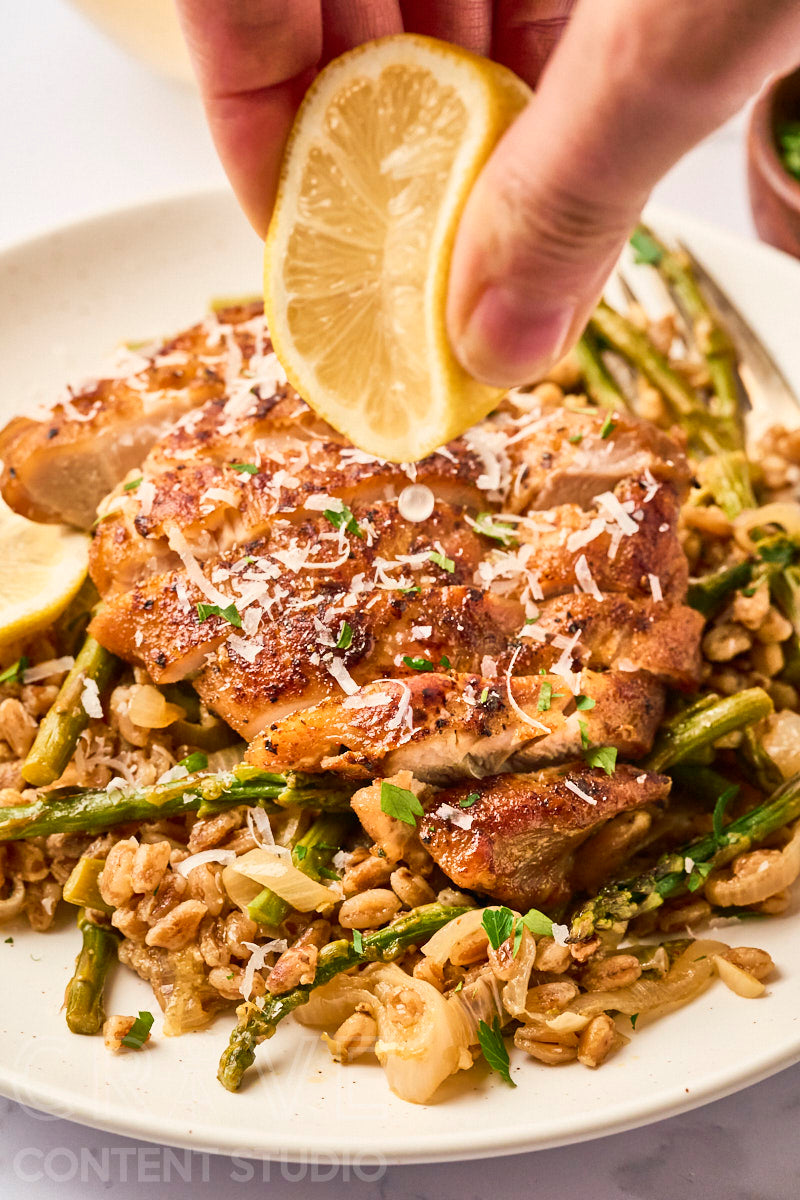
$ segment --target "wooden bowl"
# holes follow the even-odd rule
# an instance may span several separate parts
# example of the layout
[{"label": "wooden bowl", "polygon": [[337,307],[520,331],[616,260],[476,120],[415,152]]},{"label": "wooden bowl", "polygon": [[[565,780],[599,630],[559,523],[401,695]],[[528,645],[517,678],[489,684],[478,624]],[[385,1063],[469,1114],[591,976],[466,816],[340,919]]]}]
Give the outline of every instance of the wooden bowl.
[{"label": "wooden bowl", "polygon": [[770,244],[800,258],[800,181],[788,172],[780,158],[776,137],[776,129],[785,119],[800,119],[800,67],[788,75],[777,79],[766,87],[753,108],[747,138],[748,178],[751,208],[755,225],[760,237]]}]

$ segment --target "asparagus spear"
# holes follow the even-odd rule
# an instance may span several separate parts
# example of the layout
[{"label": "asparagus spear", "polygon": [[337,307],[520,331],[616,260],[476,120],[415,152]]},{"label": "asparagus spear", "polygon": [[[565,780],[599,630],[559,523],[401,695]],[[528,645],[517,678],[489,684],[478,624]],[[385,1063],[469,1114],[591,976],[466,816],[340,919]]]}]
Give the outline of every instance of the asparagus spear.
[{"label": "asparagus spear", "polygon": [[62,896],[65,901],[82,909],[91,908],[109,915],[115,910],[105,902],[99,888],[99,878],[105,866],[105,860],[88,857],[81,857],[64,884]]},{"label": "asparagus spear", "polygon": [[740,395],[735,348],[728,334],[707,302],[697,283],[689,256],[682,250],[672,251],[649,229],[642,224],[632,239],[636,247],[636,236],[645,235],[648,252],[644,259],[655,266],[664,279],[691,326],[695,343],[706,361],[715,396],[714,407],[717,415],[734,423],[739,429],[740,440],[743,445],[744,435],[741,419]]},{"label": "asparagus spear", "polygon": [[762,688],[750,688],[732,696],[722,698],[712,694],[662,726],[653,749],[642,765],[650,770],[660,772],[688,759],[726,735],[756,722],[773,711],[772,700]]},{"label": "asparagus spear", "polygon": [[625,410],[629,407],[625,396],[603,361],[597,339],[593,332],[588,327],[574,349],[581,369],[589,396],[599,405],[604,408]]},{"label": "asparagus spear", "polygon": [[737,855],[761,843],[773,833],[800,816],[800,772],[782,785],[764,802],[725,827],[721,838],[712,833],[676,851],[662,855],[652,869],[634,878],[606,885],[572,917],[569,940],[580,941],[592,937],[595,931],[608,928],[617,923],[629,921],[639,914],[658,908],[668,899],[692,889],[693,881],[699,886],[709,870],[724,866]]},{"label": "asparagus spear", "polygon": [[60,789],[28,805],[0,809],[0,842],[66,832],[99,833],[119,824],[167,817],[193,811],[206,815],[244,804],[259,806],[270,812],[295,805],[334,811],[348,809],[350,796],[355,788],[333,777],[272,774],[243,764],[230,771],[214,774],[198,773],[155,785],[117,791]]},{"label": "asparagus spear", "polygon": [[22,775],[26,782],[38,787],[50,784],[62,774],[73,754],[80,734],[88,724],[89,716],[82,702],[82,693],[87,682],[94,682],[100,692],[111,682],[118,660],[95,641],[91,636],[87,636],[50,709],[41,722],[34,742],[22,768]]},{"label": "asparagus spear", "polygon": [[85,912],[82,908],[78,915],[78,926],[82,935],[82,947],[76,959],[75,971],[67,986],[65,997],[65,1013],[68,1026],[73,1033],[88,1035],[97,1034],[102,1028],[105,1018],[103,995],[106,977],[111,964],[117,957],[118,935],[111,928],[98,926],[87,919]]},{"label": "asparagus spear", "polygon": [[393,924],[362,937],[360,954],[352,943],[342,939],[330,943],[321,950],[313,983],[295,988],[281,995],[268,996],[262,1008],[248,1004],[240,1006],[237,1014],[239,1019],[219,1063],[218,1079],[228,1091],[236,1091],[240,1086],[244,1073],[254,1061],[256,1048],[262,1041],[272,1036],[281,1020],[308,1000],[311,990],[328,982],[338,974],[360,964],[371,962],[389,962],[399,957],[409,946],[423,943],[445,924],[468,910],[462,907],[449,907],[434,903],[416,908]]},{"label": "asparagus spear", "polygon": [[732,593],[751,583],[753,577],[754,565],[751,560],[746,560],[731,567],[725,568],[696,580],[689,586],[687,600],[690,605],[708,618],[714,617]]},{"label": "asparagus spear", "polygon": [[[347,815],[325,814],[317,818],[302,837],[297,840],[292,850],[293,865],[314,880],[319,880],[339,847],[341,837],[348,822]],[[252,920],[276,928],[283,922],[291,910],[291,905],[266,887],[248,906],[248,914]]]}]

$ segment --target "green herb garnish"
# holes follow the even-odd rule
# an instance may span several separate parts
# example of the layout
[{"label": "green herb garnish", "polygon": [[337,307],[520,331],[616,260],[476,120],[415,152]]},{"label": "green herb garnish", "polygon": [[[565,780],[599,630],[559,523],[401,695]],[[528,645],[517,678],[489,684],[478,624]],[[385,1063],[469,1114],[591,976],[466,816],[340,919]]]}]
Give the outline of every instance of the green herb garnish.
[{"label": "green herb garnish", "polygon": [[201,623],[213,615],[219,616],[227,621],[236,628],[242,628],[242,623],[241,618],[234,604],[232,603],[224,608],[216,604],[204,603],[197,603],[197,612],[198,618]]},{"label": "green herb garnish", "polygon": [[510,1062],[508,1052],[504,1043],[499,1018],[495,1017],[492,1027],[482,1020],[479,1021],[477,1033],[480,1046],[486,1060],[490,1068],[500,1075],[502,1079],[513,1087],[517,1087],[510,1075]]},{"label": "green herb garnish", "polygon": [[4,670],[0,675],[0,684],[14,682],[22,682],[23,675],[29,664],[28,658],[23,655],[19,659]]},{"label": "green herb garnish", "polygon": [[348,622],[344,621],[341,628],[338,639],[336,643],[336,648],[343,649],[347,649],[352,645],[353,632],[352,628]]},{"label": "green herb garnish", "polygon": [[616,427],[616,423],[609,414],[605,419],[600,431],[600,437],[603,439],[607,439]]},{"label": "green herb garnish", "polygon": [[470,809],[480,798],[480,793],[476,792],[471,792],[467,797],[463,798],[459,801],[459,807],[463,809]]},{"label": "green herb garnish", "polygon": [[594,709],[596,702],[594,699],[584,695],[577,696],[575,701],[577,710],[586,711]]},{"label": "green herb garnish", "polygon": [[380,800],[381,811],[411,826],[416,827],[418,817],[425,813],[422,805],[414,793],[384,780],[381,785]]},{"label": "green herb garnish", "polygon": [[603,746],[584,750],[584,758],[588,766],[602,768],[609,776],[615,774],[617,755],[617,747]]},{"label": "green herb garnish", "polygon": [[140,1011],[130,1030],[121,1040],[121,1045],[134,1050],[141,1050],[148,1037],[154,1021],[153,1015],[148,1011]]},{"label": "green herb garnish", "polygon": [[474,523],[474,527],[477,532],[500,543],[505,546],[517,546],[517,541],[513,525],[506,522],[496,521],[492,513],[487,511],[481,511],[477,516]]},{"label": "green herb garnish", "polygon": [[416,671],[425,672],[429,672],[434,670],[434,664],[429,660],[423,657],[417,657],[403,656],[402,661],[407,667]]},{"label": "green herb garnish", "polygon": [[512,932],[515,922],[515,914],[508,908],[504,906],[499,908],[488,908],[484,911],[481,924],[487,934],[490,944],[495,951],[508,939]]},{"label": "green herb garnish", "polygon": [[663,250],[651,235],[645,229],[637,228],[631,236],[629,240],[635,252],[634,261],[639,264],[659,265],[663,258]]},{"label": "green herb garnish", "polygon": [[323,515],[337,530],[341,530],[364,539],[364,534],[357,522],[352,511],[347,505],[343,505],[342,509],[338,511],[331,509],[324,510]]},{"label": "green herb garnish", "polygon": [[489,692],[489,688],[485,686],[481,693],[480,700],[480,704],[485,704],[488,698]]},{"label": "green herb garnish", "polygon": [[454,573],[455,569],[455,565],[454,560],[437,551],[431,551],[428,558],[443,570],[449,573]]},{"label": "green herb garnish", "polygon": [[229,464],[232,469],[242,474],[255,475],[259,469],[257,465],[249,462],[233,462]]},{"label": "green herb garnish", "polygon": [[143,481],[143,477],[139,477],[130,481],[124,485],[123,490],[125,492],[129,492],[134,490],[138,488]]}]

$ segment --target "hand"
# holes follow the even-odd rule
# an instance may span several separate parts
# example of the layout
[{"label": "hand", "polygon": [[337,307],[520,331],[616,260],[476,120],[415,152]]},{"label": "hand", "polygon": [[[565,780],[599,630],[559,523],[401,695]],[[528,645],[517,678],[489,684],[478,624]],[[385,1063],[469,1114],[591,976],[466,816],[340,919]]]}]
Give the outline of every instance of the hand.
[{"label": "hand", "polygon": [[771,72],[789,69],[800,57],[800,6],[793,0],[495,0],[222,0],[177,0],[216,147],[240,201],[259,234],[265,232],[274,198],[282,150],[300,99],[322,64],[365,39],[410,30],[454,41],[509,65],[537,90],[537,95],[498,144],[468,200],[453,254],[447,312],[451,341],[460,360],[477,378],[508,387],[539,375],[578,338],[651,188],[679,157],[737,110]]}]

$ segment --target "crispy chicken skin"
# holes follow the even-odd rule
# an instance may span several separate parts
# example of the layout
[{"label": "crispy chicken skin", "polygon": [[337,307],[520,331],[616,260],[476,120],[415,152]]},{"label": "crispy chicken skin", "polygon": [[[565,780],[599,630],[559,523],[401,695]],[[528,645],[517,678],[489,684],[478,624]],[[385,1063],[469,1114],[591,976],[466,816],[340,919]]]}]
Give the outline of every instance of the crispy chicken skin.
[{"label": "crispy chicken skin", "polygon": [[4,462],[0,488],[6,503],[26,517],[45,522],[62,521],[88,530],[94,522],[99,501],[132,469],[137,467],[154,442],[184,413],[225,392],[225,367],[233,341],[249,358],[262,323],[258,318],[259,305],[229,307],[167,342],[120,353],[112,375],[89,382],[76,391],[71,389],[43,421],[20,416],[11,421],[0,434],[0,456]]},{"label": "crispy chicken skin", "polygon": [[[612,818],[623,812],[647,808],[665,800],[670,790],[670,778],[621,764],[612,776],[578,763],[525,775],[499,775],[483,781],[479,787],[464,781],[425,800],[426,815],[420,820],[419,833],[422,845],[456,885],[481,892],[520,911],[536,907],[552,913],[568,900],[573,890],[573,875],[579,867],[578,849]],[[477,792],[479,797],[465,810],[460,805]]]},{"label": "crispy chicken skin", "polygon": [[438,784],[466,776],[479,777],[507,770],[524,770],[576,757],[584,747],[613,745],[626,757],[637,758],[649,748],[663,712],[663,687],[644,673],[582,671],[582,693],[595,705],[580,711],[561,677],[535,674],[511,678],[510,691],[516,706],[510,704],[507,680],[490,680],[474,674],[429,674],[372,682],[342,701],[338,696],[281,720],[256,738],[247,750],[248,761],[267,769],[330,770],[355,778],[390,775],[408,769],[420,780]]}]

